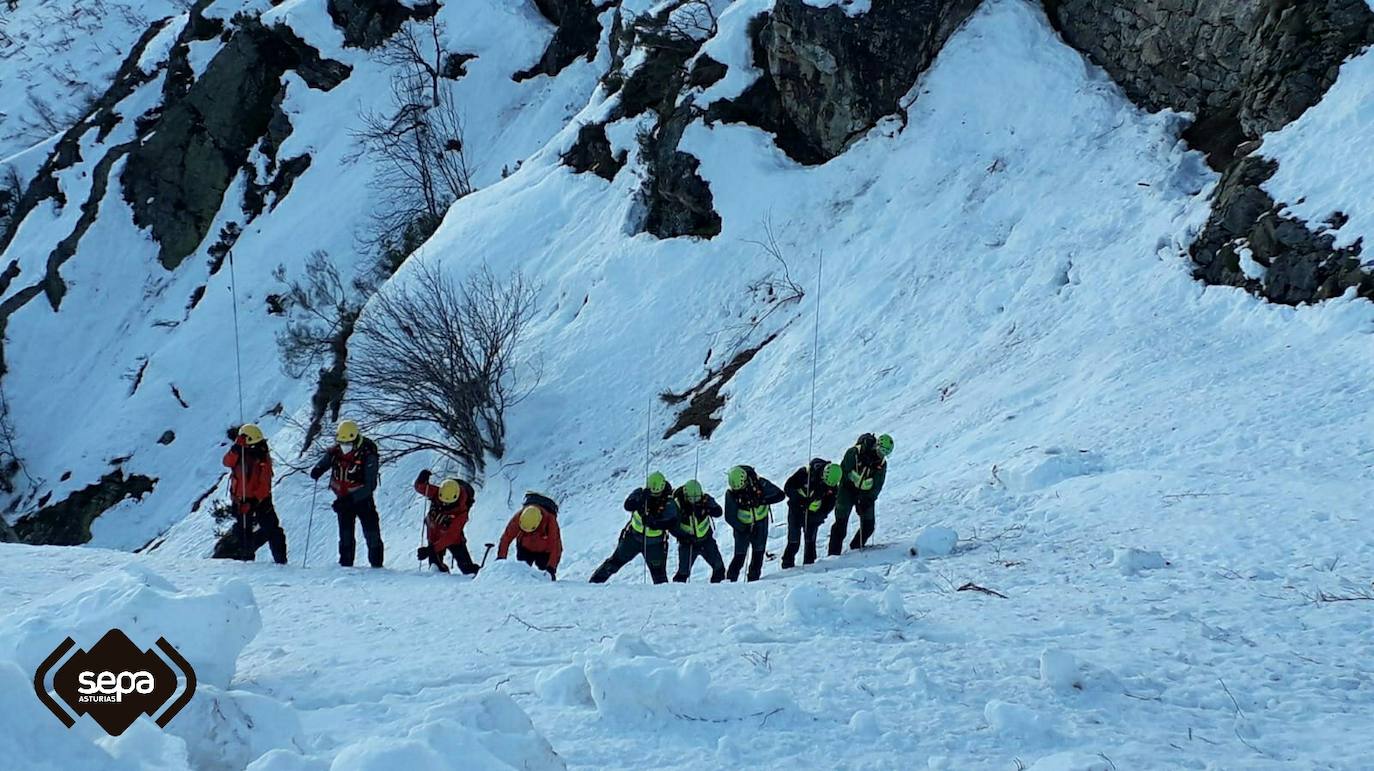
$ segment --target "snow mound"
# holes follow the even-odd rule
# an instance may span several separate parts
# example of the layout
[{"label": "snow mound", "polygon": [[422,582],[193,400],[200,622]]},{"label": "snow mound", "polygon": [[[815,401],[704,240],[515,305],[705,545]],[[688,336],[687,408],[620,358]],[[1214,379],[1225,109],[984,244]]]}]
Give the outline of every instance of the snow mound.
[{"label": "snow mound", "polygon": [[290,750],[301,746],[304,742],[300,720],[295,711],[286,705],[268,697],[243,691],[225,691],[210,685],[201,685],[186,708],[167,727],[167,731],[186,742],[192,767],[205,771],[237,771],[269,752],[279,749]]},{"label": "snow mound", "polygon": [[261,628],[260,614],[250,585],[238,579],[226,580],[213,590],[182,592],[149,569],[130,565],[112,575],[67,586],[0,619],[0,658],[11,658],[23,669],[33,672],[41,661],[68,636],[84,647],[91,646],[112,628],[119,628],[137,644],[149,648],[163,635],[190,662],[201,684],[226,689],[234,676],[238,655]]},{"label": "snow mound", "polygon": [[1042,652],[1040,659],[1040,679],[1045,686],[1058,693],[1069,693],[1075,691],[1103,691],[1120,689],[1120,682],[1114,674],[1108,670],[1084,661],[1065,651],[1053,649],[1047,649]]},{"label": "snow mound", "polygon": [[423,740],[447,758],[463,758],[466,767],[502,769],[511,768],[533,771],[560,771],[567,767],[545,737],[537,731],[529,715],[506,693],[492,692],[455,700],[429,709],[425,716],[427,722],[412,730],[410,737]]},{"label": "snow mound", "polygon": [[1009,492],[1020,494],[1030,493],[1052,487],[1068,479],[1101,473],[1107,466],[1100,455],[1086,450],[1072,450],[1055,447],[1028,449],[1009,461],[997,471],[997,476]]},{"label": "snow mound", "polygon": [[1099,755],[1092,755],[1077,751],[1070,751],[1056,753],[1042,758],[1030,767],[1028,771],[1112,771],[1116,768],[1111,762]]},{"label": "snow mound", "polygon": [[473,580],[477,582],[483,582],[495,584],[539,584],[548,583],[551,579],[547,573],[534,567],[513,559],[489,561]]},{"label": "snow mound", "polygon": [[328,760],[318,757],[304,756],[290,750],[273,750],[259,758],[247,767],[244,771],[328,771],[331,765]]},{"label": "snow mound", "polygon": [[947,556],[953,552],[958,540],[958,533],[951,528],[940,526],[933,526],[924,529],[918,536],[911,551],[912,555],[924,558],[943,556]]},{"label": "snow mound", "polygon": [[1027,740],[1040,740],[1053,738],[1056,732],[1044,716],[1024,706],[993,699],[986,704],[984,711],[984,716],[991,728],[997,733],[1005,736]]},{"label": "snow mound", "polygon": [[[452,767],[437,751],[420,741],[408,739],[373,738],[350,745],[340,752],[329,767],[330,771],[391,771],[395,769],[406,769],[410,771],[447,771]],[[471,768],[486,768],[474,764]]]},{"label": "snow mound", "polygon": [[[576,656],[574,665],[556,670],[541,678],[540,694],[574,703],[584,690],[600,716],[607,720],[635,722],[648,718],[716,722],[762,718],[782,712],[799,712],[792,697],[780,689],[747,689],[713,684],[709,664],[698,660],[676,661],[659,655],[641,639],[632,635],[620,635]],[[576,678],[579,670],[585,685]]]},{"label": "snow mound", "polygon": [[895,620],[906,621],[907,615],[901,594],[895,587],[886,587],[876,601],[862,593],[838,594],[818,584],[804,583],[791,588],[783,599],[783,616],[789,623],[820,627],[849,624],[884,623]]},{"label": "snow mound", "polygon": [[1167,567],[1171,564],[1158,552],[1133,548],[1115,548],[1113,558],[1109,566],[1118,569],[1123,575],[1132,576],[1144,571],[1162,569]]}]

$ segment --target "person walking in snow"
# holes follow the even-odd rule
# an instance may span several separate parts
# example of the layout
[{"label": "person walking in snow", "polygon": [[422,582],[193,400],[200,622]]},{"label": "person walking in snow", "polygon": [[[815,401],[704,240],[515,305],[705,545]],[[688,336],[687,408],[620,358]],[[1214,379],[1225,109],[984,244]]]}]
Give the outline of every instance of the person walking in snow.
[{"label": "person walking in snow", "polygon": [[474,575],[480,570],[471,558],[464,531],[475,495],[473,489],[467,482],[451,478],[445,479],[437,486],[430,484],[432,473],[427,469],[419,473],[414,485],[416,492],[430,501],[425,521],[427,536],[427,545],[417,550],[417,559],[428,561],[442,572],[451,572],[444,561],[445,552],[451,555],[456,565],[464,575]]},{"label": "person walking in snow", "polygon": [[516,545],[516,559],[547,572],[552,580],[556,580],[557,569],[562,555],[561,531],[557,520],[558,506],[550,497],[535,492],[527,492],[521,509],[512,516],[500,540],[497,559],[503,560],[508,558],[511,543]]},{"label": "person walking in snow", "polygon": [[725,495],[724,517],[734,530],[734,554],[727,571],[727,578],[732,582],[737,581],[748,556],[749,558],[747,581],[754,581],[760,578],[767,545],[771,505],[784,499],[784,492],[770,481],[759,476],[752,467],[741,465],[730,469],[727,475],[728,489]]},{"label": "person walking in snow", "polygon": [[788,502],[787,529],[787,543],[781,558],[781,569],[794,568],[797,553],[804,541],[803,565],[813,564],[817,557],[816,541],[820,526],[835,506],[836,498],[842,475],[841,466],[816,457],[792,474],[784,483],[784,492]]},{"label": "person walking in snow", "polygon": [[280,524],[272,499],[273,468],[267,441],[259,426],[249,423],[239,427],[233,444],[223,457],[223,463],[230,471],[230,495],[234,516],[234,525],[216,544],[212,557],[253,561],[258,549],[265,543],[269,545],[274,562],[285,565],[287,561],[286,536]]},{"label": "person walking in snow", "polygon": [[850,544],[850,549],[858,549],[867,545],[875,529],[875,515],[876,501],[883,487],[887,470],[887,458],[894,446],[893,438],[887,434],[876,437],[869,432],[858,437],[855,445],[846,452],[841,463],[842,477],[836,500],[835,512],[836,517],[830,532],[828,553],[832,556],[841,555],[851,511],[858,510],[859,526]]},{"label": "person walking in snow", "polygon": [[636,556],[643,555],[654,584],[667,583],[667,532],[676,526],[679,516],[677,507],[673,500],[673,490],[662,473],[655,471],[648,476],[645,487],[635,489],[624,502],[624,509],[632,514],[630,522],[622,529],[615,550],[594,572],[590,579],[590,583],[604,583]]},{"label": "person walking in snow", "polygon": [[725,578],[725,566],[715,538],[712,520],[722,516],[722,508],[711,495],[704,492],[698,480],[693,479],[688,481],[674,492],[673,499],[678,511],[679,518],[677,526],[673,533],[678,541],[678,568],[673,578],[674,582],[684,583],[689,580],[693,565],[698,556],[702,557],[712,569],[710,583],[719,583]]},{"label": "person walking in snow", "polygon": [[330,473],[330,487],[336,497],[333,505],[339,528],[339,565],[350,568],[354,563],[356,548],[356,526],[360,525],[366,542],[369,564],[375,568],[383,567],[384,549],[374,495],[379,479],[380,458],[377,446],[372,440],[361,435],[358,424],[351,420],[343,420],[338,426],[336,433],[337,444],[329,448],[309,474],[317,481],[326,472]]}]

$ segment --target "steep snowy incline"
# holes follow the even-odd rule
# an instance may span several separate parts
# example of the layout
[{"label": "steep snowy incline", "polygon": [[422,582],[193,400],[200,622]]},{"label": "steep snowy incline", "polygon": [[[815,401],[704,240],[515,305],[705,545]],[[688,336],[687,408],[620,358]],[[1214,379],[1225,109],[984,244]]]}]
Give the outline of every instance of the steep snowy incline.
[{"label": "steep snowy incline", "polygon": [[[626,236],[641,168],[635,160],[612,182],[571,172],[556,161],[577,130],[571,126],[512,177],[461,202],[417,259],[436,260],[460,276],[480,257],[499,271],[519,267],[544,282],[543,309],[529,349],[544,377],[511,417],[508,458],[490,474],[471,527],[473,541],[494,540],[522,489],[543,489],[563,501],[570,575],[586,574],[607,552],[624,519],[618,503],[644,474],[644,410],[652,403],[651,462],[679,483],[694,473],[700,447],[700,477],[719,494],[727,466],[746,461],[778,481],[803,461],[807,448],[816,257],[825,255],[815,454],[836,458],[860,431],[891,431],[898,443],[880,514],[880,541],[899,540],[938,520],[959,526],[968,515],[1021,523],[1042,507],[1057,513],[1072,490],[1078,513],[1128,510],[1151,546],[1172,550],[1201,548],[1191,536],[1153,525],[1163,508],[1184,512],[1221,539],[1246,539],[1257,529],[1335,516],[1367,491],[1374,421],[1365,409],[1373,313],[1367,303],[1342,300],[1298,309],[1269,306],[1238,291],[1197,285],[1180,253],[1203,217],[1211,173],[1177,140],[1178,117],[1140,113],[1078,55],[1058,43],[1037,8],[1010,0],[988,4],[954,39],[922,82],[906,128],[887,123],[831,163],[804,169],[785,159],[762,132],[740,126],[691,126],[683,146],[700,157],[726,231],[710,241]],[[722,425],[707,443],[686,432],[659,439],[674,417],[657,394],[687,388],[744,346],[756,345],[779,334],[727,384]],[[387,538],[411,543],[419,517],[406,483],[426,459],[415,457],[390,469],[381,500]],[[804,300],[775,309],[749,288],[779,267],[753,244],[770,217]],[[291,477],[276,492],[295,543],[304,531],[310,488]],[[203,554],[208,538],[201,522],[178,526],[164,548],[180,554]],[[317,517],[311,560],[330,559],[333,526]],[[1110,540],[1117,527],[1085,518],[1080,536]],[[633,155],[633,122],[607,132]],[[395,548],[391,564],[406,565],[411,555]]]}]

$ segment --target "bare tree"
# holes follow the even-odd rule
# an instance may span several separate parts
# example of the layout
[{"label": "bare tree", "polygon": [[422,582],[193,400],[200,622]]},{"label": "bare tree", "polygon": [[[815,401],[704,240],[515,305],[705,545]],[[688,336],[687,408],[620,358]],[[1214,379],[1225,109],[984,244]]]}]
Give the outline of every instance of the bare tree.
[{"label": "bare tree", "polygon": [[364,110],[360,115],[361,127],[352,134],[363,152],[374,161],[376,172],[371,184],[378,202],[360,239],[364,248],[375,251],[383,258],[383,271],[395,271],[400,262],[433,233],[451,204],[473,191],[472,174],[463,135],[463,121],[450,85],[442,83],[442,29],[435,23],[406,25],[381,52],[379,59],[393,68],[390,104],[385,111]]},{"label": "bare tree", "polygon": [[717,14],[710,0],[678,0],[652,14],[642,14],[631,19],[630,24],[635,33],[637,43],[648,48],[695,53],[702,43],[716,35],[718,28]]},{"label": "bare tree", "polygon": [[31,486],[37,486],[36,482],[29,474],[18,452],[16,444],[15,430],[11,418],[9,405],[2,385],[0,385],[0,493],[13,494],[18,489],[15,482],[17,476],[22,474]]},{"label": "bare tree", "polygon": [[[505,452],[505,414],[538,380],[537,372],[527,378],[517,377],[517,358],[522,340],[534,312],[538,289],[519,272],[500,279],[485,267],[459,284],[427,263],[419,263],[411,274],[379,292],[358,322],[352,345],[351,402],[357,405],[377,438],[383,440],[392,458],[425,449],[441,453],[476,474],[483,470],[487,453],[500,458]],[[434,439],[423,428],[437,429],[440,439]]]}]

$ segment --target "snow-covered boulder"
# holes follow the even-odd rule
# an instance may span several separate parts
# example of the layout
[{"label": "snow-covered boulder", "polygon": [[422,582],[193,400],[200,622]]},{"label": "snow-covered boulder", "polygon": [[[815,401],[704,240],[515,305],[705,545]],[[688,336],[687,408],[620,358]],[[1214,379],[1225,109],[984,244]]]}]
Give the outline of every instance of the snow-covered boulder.
[{"label": "snow-covered boulder", "polygon": [[551,579],[547,573],[534,567],[514,559],[489,560],[473,581],[494,584],[547,584]]},{"label": "snow-covered boulder", "polygon": [[411,731],[411,738],[422,739],[446,757],[462,757],[467,762],[489,755],[497,764],[493,768],[512,768],[524,771],[562,771],[566,766],[545,737],[537,731],[528,714],[506,693],[491,692],[455,700],[433,707],[426,711],[424,724]]},{"label": "snow-covered boulder", "polygon": [[1085,450],[1075,450],[1056,447],[1030,449],[1022,452],[999,468],[997,476],[1009,492],[1020,494],[1032,493],[1052,487],[1068,479],[1101,473],[1106,467],[1104,460],[1099,454]]},{"label": "snow-covered boulder", "polygon": [[1171,565],[1159,552],[1134,548],[1115,548],[1113,554],[1113,558],[1109,566],[1116,569],[1126,576],[1132,576],[1144,571],[1162,569]]},{"label": "snow-covered boulder", "polygon": [[1078,751],[1069,751],[1056,753],[1042,758],[1031,766],[1028,771],[1115,771],[1115,767],[1110,761],[1099,755],[1094,755]]},{"label": "snow-covered boulder", "polygon": [[1042,652],[1040,659],[1040,678],[1043,685],[1058,693],[1068,693],[1076,691],[1120,690],[1120,681],[1111,671],[1084,661],[1065,651],[1054,649],[1047,649]]},{"label": "snow-covered boulder", "polygon": [[1051,724],[1044,716],[1025,706],[993,699],[985,705],[984,716],[993,731],[1006,736],[1027,740],[1039,740],[1053,737],[1055,732]]},{"label": "snow-covered boulder", "polygon": [[958,541],[958,534],[954,529],[942,526],[933,526],[926,528],[919,534],[911,551],[911,555],[925,558],[947,556],[952,553]]},{"label": "snow-covered boulder", "polygon": [[165,637],[192,666],[200,684],[226,689],[234,676],[238,655],[262,626],[253,592],[247,583],[233,578],[207,591],[181,591],[152,571],[132,565],[104,577],[69,585],[0,619],[0,659],[11,659],[30,672],[69,635],[79,646],[90,647],[112,628],[119,628],[138,645],[151,648],[159,637]]},{"label": "snow-covered boulder", "polygon": [[270,751],[278,749],[297,751],[305,743],[299,718],[294,709],[269,697],[243,691],[223,690],[211,685],[201,685],[186,708],[165,729],[186,742],[192,766],[200,771],[238,771]]}]

